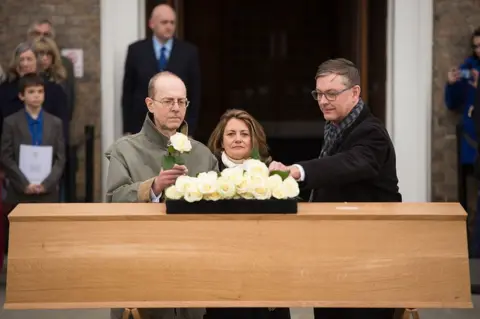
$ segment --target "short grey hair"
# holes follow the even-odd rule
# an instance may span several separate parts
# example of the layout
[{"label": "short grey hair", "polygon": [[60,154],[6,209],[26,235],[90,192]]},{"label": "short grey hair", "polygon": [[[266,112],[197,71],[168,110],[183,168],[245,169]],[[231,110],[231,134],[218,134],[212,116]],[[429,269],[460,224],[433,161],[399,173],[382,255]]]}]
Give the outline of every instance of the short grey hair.
[{"label": "short grey hair", "polygon": [[51,34],[51,38],[54,39],[55,37],[55,30],[52,21],[48,19],[41,19],[33,22],[30,26],[27,33],[27,36],[30,36],[34,32],[36,27],[43,24],[47,24],[50,26]]},{"label": "short grey hair", "polygon": [[359,70],[358,69],[353,62],[343,58],[339,58],[337,59],[331,59],[324,62],[318,67],[315,79],[332,74],[336,74],[341,76],[345,79],[347,83],[343,83],[347,86],[351,86],[360,85],[361,82]]}]

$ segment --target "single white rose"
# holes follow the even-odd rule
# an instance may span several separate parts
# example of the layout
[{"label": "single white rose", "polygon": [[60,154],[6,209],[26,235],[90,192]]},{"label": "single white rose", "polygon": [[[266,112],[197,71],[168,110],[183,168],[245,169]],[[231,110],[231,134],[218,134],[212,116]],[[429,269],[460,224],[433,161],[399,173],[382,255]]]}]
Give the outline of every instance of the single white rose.
[{"label": "single white rose", "polygon": [[283,181],[281,177],[279,175],[275,174],[271,176],[269,176],[268,181],[268,187],[269,187],[271,191],[283,183]]},{"label": "single white rose", "polygon": [[300,192],[298,183],[293,177],[289,176],[283,181],[283,185],[285,189],[285,193],[288,198],[294,198],[298,196]]},{"label": "single white rose", "polygon": [[225,199],[229,199],[235,196],[236,188],[235,184],[231,180],[226,177],[221,176],[223,177],[218,178],[217,181],[217,191],[221,196],[221,197]]},{"label": "single white rose", "polygon": [[217,191],[214,192],[209,194],[204,195],[204,199],[206,200],[213,201],[217,201],[221,199],[222,199],[222,195]]},{"label": "single white rose", "polygon": [[165,195],[167,199],[178,200],[182,198],[183,197],[182,193],[178,192],[175,186],[169,186],[165,191]]},{"label": "single white rose", "polygon": [[196,184],[200,193],[204,194],[211,194],[217,191],[217,181],[216,174],[214,178],[210,175],[203,175],[203,177],[200,177],[200,174],[199,176],[196,180]]},{"label": "single white rose", "polygon": [[178,133],[176,133],[170,137],[170,142],[174,149],[179,152],[183,153],[191,151],[192,147],[191,143],[189,139],[186,135],[176,132]]},{"label": "single white rose", "polygon": [[244,173],[244,169],[238,166],[237,167],[229,168],[224,169],[221,173],[221,176],[224,177],[228,178],[230,180],[237,186],[243,181]]},{"label": "single white rose", "polygon": [[285,184],[282,183],[273,189],[272,190],[272,196],[276,199],[286,199],[287,197],[286,193],[286,189]]},{"label": "single white rose", "polygon": [[253,159],[249,159],[244,162],[243,165],[247,174],[250,176],[259,176],[267,178],[269,175],[269,170],[265,163],[264,163],[259,160]]},{"label": "single white rose", "polygon": [[203,196],[201,192],[199,191],[197,186],[196,183],[192,183],[188,185],[184,194],[184,198],[186,201],[191,203],[194,202],[202,200]]},{"label": "single white rose", "polygon": [[176,180],[175,185],[177,191],[182,194],[185,194],[186,190],[186,189],[190,184],[195,183],[195,178],[185,175],[181,175],[183,176],[179,176]]},{"label": "single white rose", "polygon": [[255,179],[255,177],[250,179],[249,182],[249,191],[253,196],[256,199],[261,200],[265,200],[270,198],[271,196],[271,190],[268,186],[268,179],[257,176]]}]

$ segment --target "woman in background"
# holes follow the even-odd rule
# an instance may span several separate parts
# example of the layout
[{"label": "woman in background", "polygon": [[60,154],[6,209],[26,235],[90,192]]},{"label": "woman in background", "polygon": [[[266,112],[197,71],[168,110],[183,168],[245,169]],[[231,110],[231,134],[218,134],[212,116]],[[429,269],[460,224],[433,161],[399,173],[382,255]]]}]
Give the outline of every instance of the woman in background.
[{"label": "woman in background", "polygon": [[[12,57],[8,70],[7,80],[0,85],[0,133],[3,126],[3,119],[12,114],[24,108],[24,104],[18,97],[19,93],[18,84],[20,78],[26,74],[33,73],[41,73],[40,63],[35,51],[33,44],[29,42],[25,42],[18,45],[14,51]],[[59,84],[52,82],[45,82],[45,100],[42,107],[48,112],[62,120],[63,124],[65,139],[68,138],[68,119],[67,100],[65,92]]]},{"label": "woman in background", "polygon": [[[257,149],[261,160],[268,165],[271,161],[266,140],[266,136],[263,127],[247,111],[236,109],[225,111],[210,137],[208,144],[209,149],[218,159],[220,171],[226,168],[230,168],[242,165],[245,160],[251,158],[253,149]],[[290,312],[288,308],[207,308],[205,319],[290,319]]]}]

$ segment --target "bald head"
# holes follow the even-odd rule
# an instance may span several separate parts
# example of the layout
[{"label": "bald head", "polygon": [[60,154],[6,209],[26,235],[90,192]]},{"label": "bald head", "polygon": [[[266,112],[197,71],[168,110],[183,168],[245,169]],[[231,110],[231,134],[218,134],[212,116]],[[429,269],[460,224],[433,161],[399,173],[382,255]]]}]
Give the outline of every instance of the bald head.
[{"label": "bald head", "polygon": [[149,112],[153,114],[154,122],[157,128],[166,136],[171,136],[180,126],[183,122],[188,104],[186,88],[184,82],[177,76],[169,72],[161,72],[156,75],[150,80],[148,90],[150,95],[145,100]]},{"label": "bald head", "polygon": [[174,9],[170,6],[166,4],[160,4],[155,7],[152,11],[149,23],[150,28],[152,29],[153,33],[161,42],[165,42],[172,38],[175,32],[176,20],[176,15]]},{"label": "bald head", "polygon": [[157,95],[163,95],[168,94],[168,92],[173,90],[178,92],[183,90],[185,93],[184,95],[186,96],[186,88],[184,82],[176,75],[167,71],[158,73],[150,79],[148,87],[148,96],[155,100]]}]

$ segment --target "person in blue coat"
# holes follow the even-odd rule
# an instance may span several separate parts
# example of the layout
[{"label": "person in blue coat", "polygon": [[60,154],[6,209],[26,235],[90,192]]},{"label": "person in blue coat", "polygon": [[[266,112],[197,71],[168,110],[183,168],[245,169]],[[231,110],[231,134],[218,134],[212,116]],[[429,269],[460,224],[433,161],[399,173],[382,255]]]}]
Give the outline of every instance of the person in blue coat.
[{"label": "person in blue coat", "polygon": [[473,32],[471,39],[472,53],[458,68],[451,69],[448,73],[448,78],[445,90],[445,102],[448,109],[457,111],[462,114],[461,123],[463,129],[460,148],[460,160],[462,165],[474,165],[477,154],[477,141],[474,122],[472,117],[474,106],[476,89],[475,85],[480,69],[480,28]]},{"label": "person in blue coat", "polygon": [[[446,105],[449,109],[461,112],[460,160],[461,168],[460,174],[465,170],[470,171],[474,170],[476,177],[479,178],[480,163],[478,157],[478,136],[477,132],[479,128],[478,117],[479,116],[477,94],[478,80],[480,69],[480,27],[473,32],[471,39],[471,43],[472,53],[460,66],[449,71],[448,78],[445,90],[445,101]],[[469,245],[470,257],[479,257],[480,237],[480,190],[477,196],[477,206],[476,213],[473,219],[473,233],[470,237]]]}]

